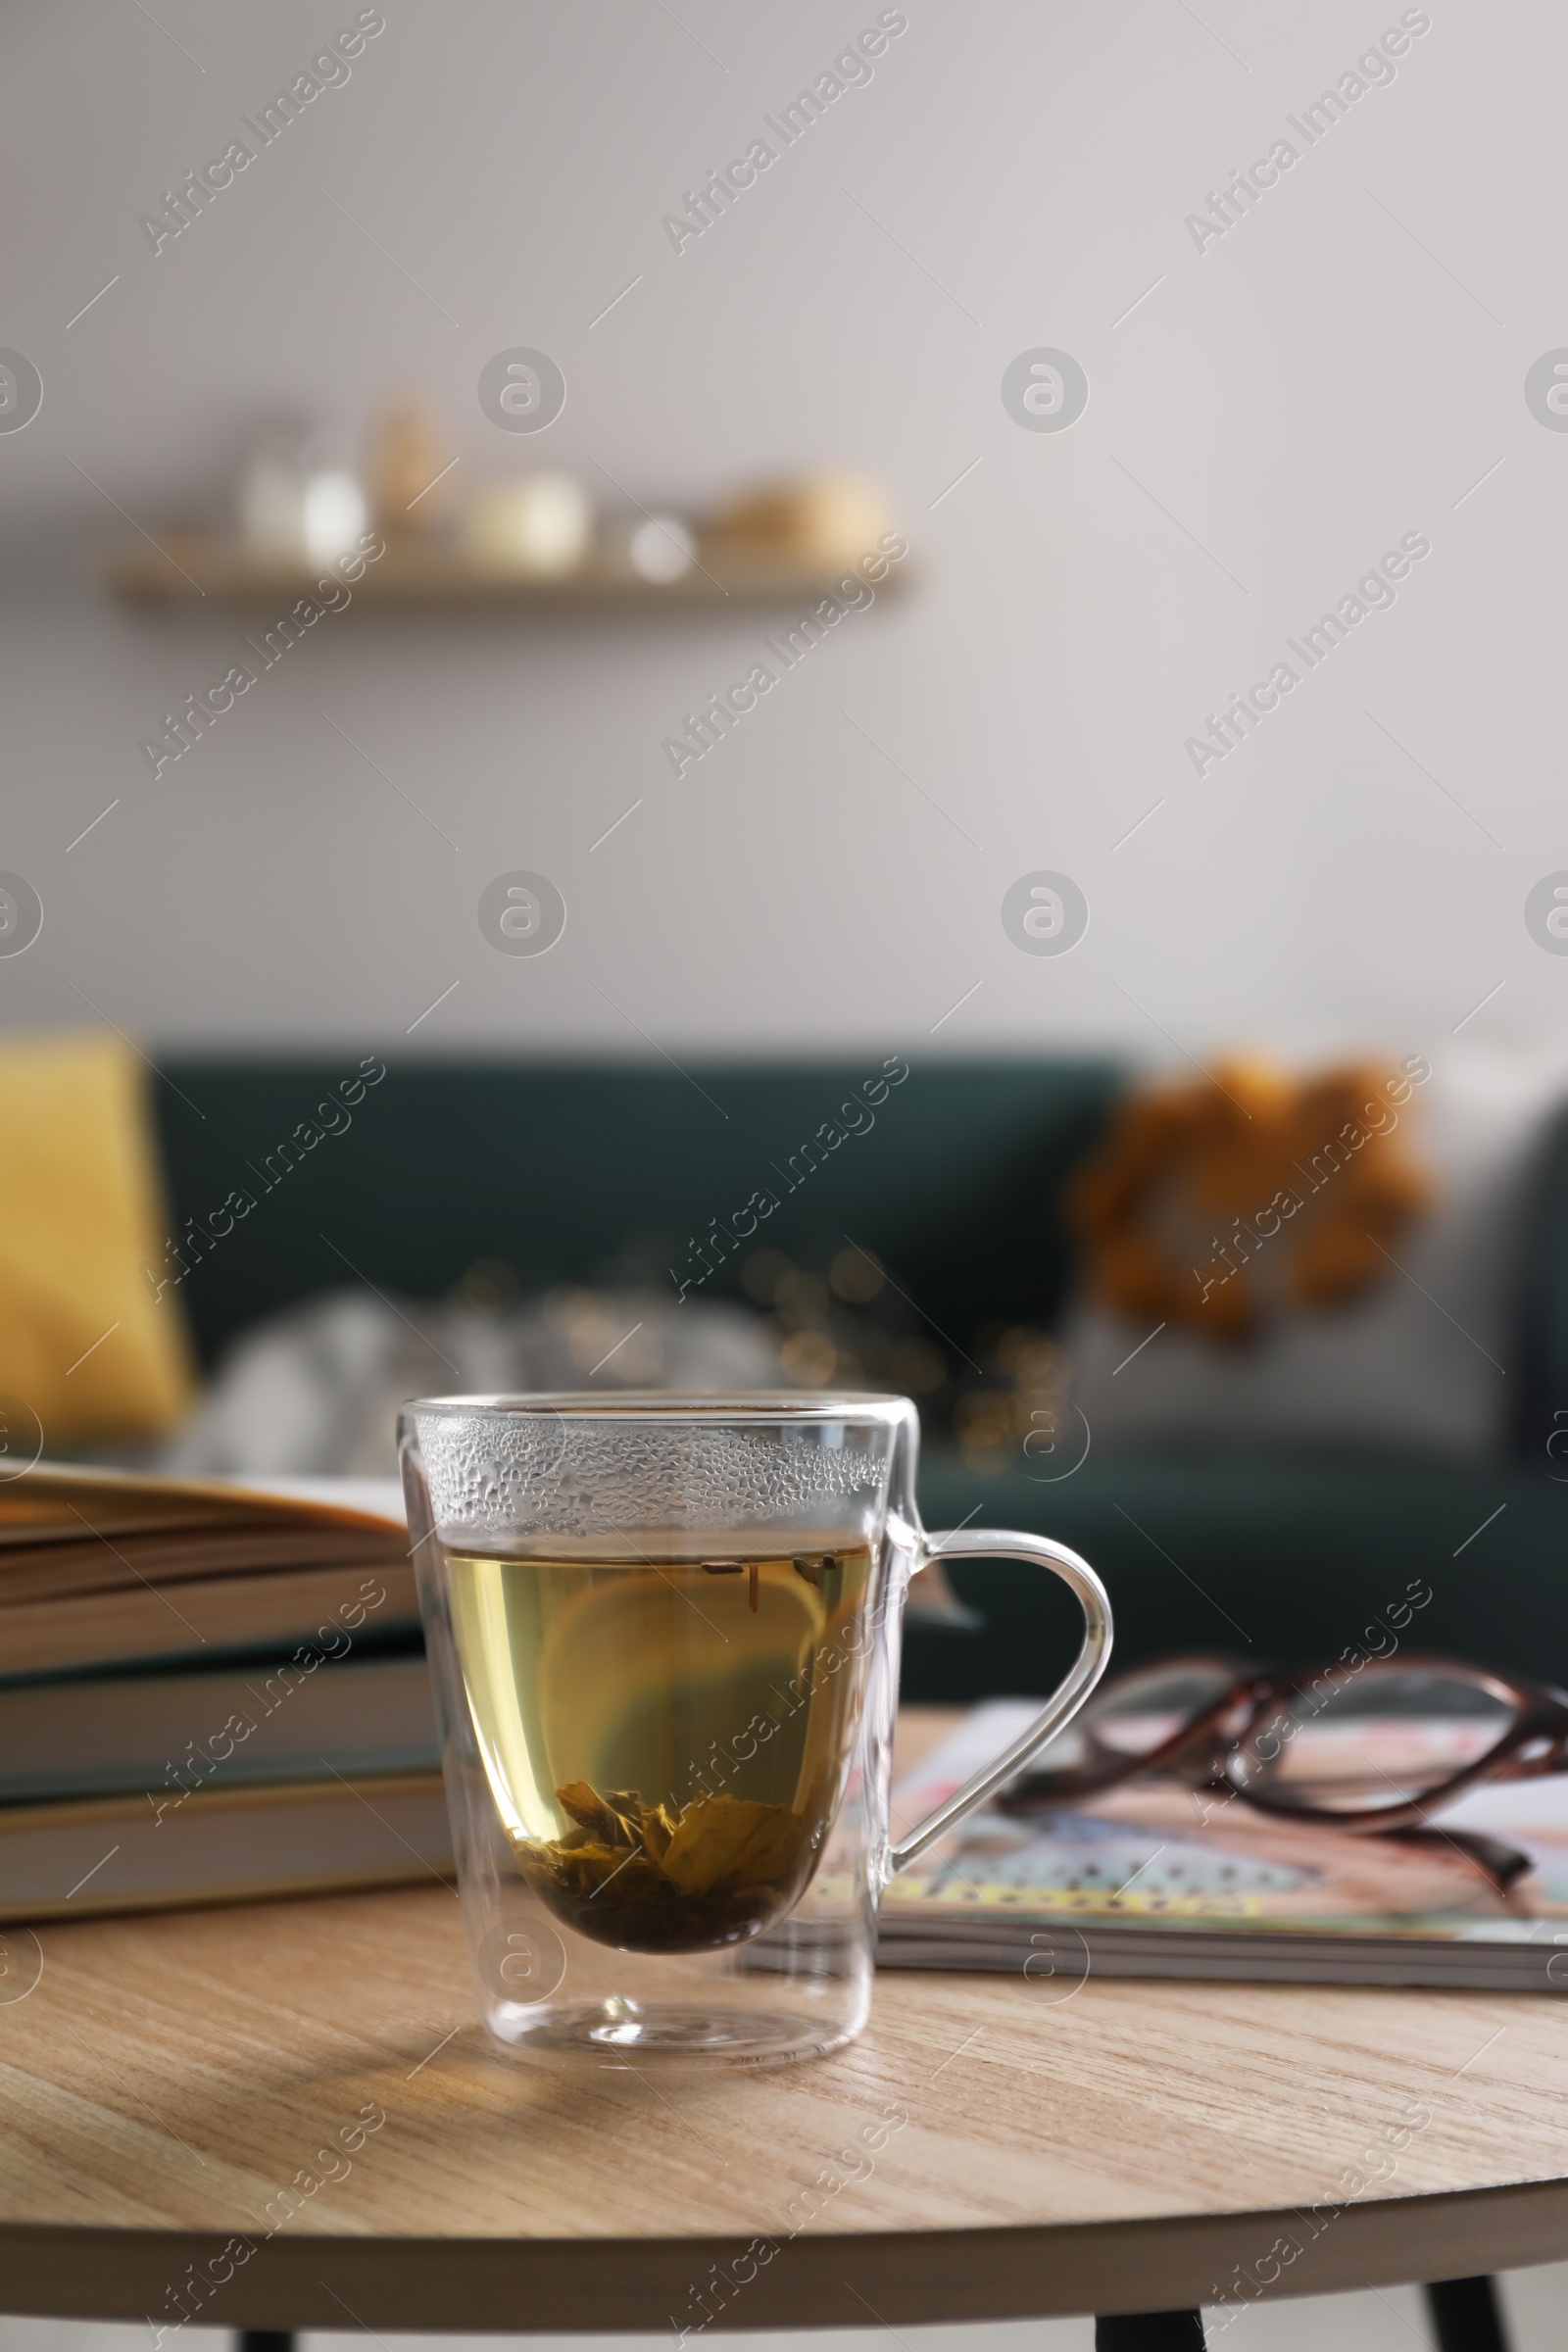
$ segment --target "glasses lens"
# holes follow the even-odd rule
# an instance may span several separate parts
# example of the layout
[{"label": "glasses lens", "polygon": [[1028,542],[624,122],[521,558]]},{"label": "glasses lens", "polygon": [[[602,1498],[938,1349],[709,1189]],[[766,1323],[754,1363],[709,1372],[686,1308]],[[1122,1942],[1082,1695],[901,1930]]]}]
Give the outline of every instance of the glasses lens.
[{"label": "glasses lens", "polygon": [[1054,1783],[1070,1788],[1072,1776],[1105,1767],[1112,1760],[1138,1761],[1148,1756],[1213,1704],[1234,1684],[1234,1669],[1223,1661],[1175,1660],[1122,1676],[1104,1689],[1070,1725],[1053,1740],[1012,1786],[1013,1797],[1038,1800],[1051,1793]]},{"label": "glasses lens", "polygon": [[1254,1800],[1278,1810],[1308,1809],[1367,1814],[1422,1800],[1491,1750],[1515,1721],[1517,1705],[1507,1693],[1485,1678],[1458,1670],[1368,1665],[1357,1671],[1326,1669],[1272,1706],[1232,1760],[1231,1776]]},{"label": "glasses lens", "polygon": [[1088,1741],[1096,1748],[1121,1757],[1142,1758],[1153,1752],[1220,1699],[1235,1680],[1233,1669],[1221,1661],[1178,1660],[1119,1678],[1079,1719]]}]

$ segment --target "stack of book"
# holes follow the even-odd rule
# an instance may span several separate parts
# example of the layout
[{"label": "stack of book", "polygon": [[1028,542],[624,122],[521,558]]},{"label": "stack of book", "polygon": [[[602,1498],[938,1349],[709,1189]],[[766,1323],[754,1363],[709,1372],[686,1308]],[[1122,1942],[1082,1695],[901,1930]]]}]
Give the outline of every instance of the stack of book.
[{"label": "stack of book", "polygon": [[451,1849],[408,1538],[396,1486],[335,1487],[332,1501],[303,1494],[40,1467],[0,1485],[0,1920],[24,1921],[450,1877]]}]

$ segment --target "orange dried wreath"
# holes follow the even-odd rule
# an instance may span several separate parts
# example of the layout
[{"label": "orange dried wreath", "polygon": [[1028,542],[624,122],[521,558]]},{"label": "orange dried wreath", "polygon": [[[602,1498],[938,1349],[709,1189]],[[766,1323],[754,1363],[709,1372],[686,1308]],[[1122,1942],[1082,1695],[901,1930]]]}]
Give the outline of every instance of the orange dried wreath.
[{"label": "orange dried wreath", "polygon": [[1372,1065],[1348,1066],[1298,1082],[1262,1061],[1224,1063],[1212,1079],[1140,1092],[1121,1108],[1105,1143],[1069,1188],[1067,1215],[1084,1250],[1088,1290],[1099,1301],[1132,1320],[1157,1320],[1233,1344],[1253,1337],[1265,1321],[1293,1307],[1318,1310],[1358,1298],[1392,1274],[1399,1235],[1429,1204],[1430,1187],[1400,1133],[1403,1107],[1431,1071],[1416,1055],[1394,1072]]}]

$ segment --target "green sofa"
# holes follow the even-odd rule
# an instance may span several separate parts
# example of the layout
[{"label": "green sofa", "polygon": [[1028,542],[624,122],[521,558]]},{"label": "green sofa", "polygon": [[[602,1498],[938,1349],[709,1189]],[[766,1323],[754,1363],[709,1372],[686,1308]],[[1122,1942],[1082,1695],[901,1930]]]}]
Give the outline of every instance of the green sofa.
[{"label": "green sofa", "polygon": [[[1052,1325],[1060,1315],[1072,1259],[1058,1211],[1064,1177],[1098,1139],[1128,1074],[1103,1060],[915,1061],[870,1054],[840,1065],[610,1064],[544,1060],[381,1061],[348,1053],[315,1060],[166,1060],[155,1102],[184,1276],[176,1288],[206,1362],[254,1318],[357,1278],[403,1298],[439,1297],[479,1258],[505,1260],[525,1291],[558,1283],[686,1282],[700,1298],[741,1297],[736,1230],[775,1199],[757,1235],[804,1263],[824,1263],[849,1236],[880,1256],[902,1291],[960,1347],[989,1323]],[[1516,1444],[1484,1463],[1415,1455],[1089,1459],[1075,1475],[1048,1484],[1028,1467],[984,1476],[939,1446],[926,1447],[920,1494],[928,1526],[1019,1526],[1061,1537],[1102,1570],[1116,1607],[1118,1663],[1184,1646],[1277,1656],[1337,1656],[1417,1578],[1433,1594],[1416,1623],[1422,1644],[1568,1683],[1568,1458],[1553,1459],[1552,1431],[1568,1431],[1568,1131],[1558,1126],[1539,1171],[1513,1377]],[[1074,1612],[1051,1578],[1001,1563],[956,1569],[953,1582],[984,1622],[970,1631],[909,1629],[906,1695],[935,1701],[1040,1689],[1061,1664]]]}]

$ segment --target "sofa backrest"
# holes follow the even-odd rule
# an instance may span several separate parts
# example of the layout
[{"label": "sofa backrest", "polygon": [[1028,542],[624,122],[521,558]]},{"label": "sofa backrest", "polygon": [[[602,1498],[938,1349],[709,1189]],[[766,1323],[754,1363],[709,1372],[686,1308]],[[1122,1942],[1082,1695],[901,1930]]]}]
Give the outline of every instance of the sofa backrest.
[{"label": "sofa backrest", "polygon": [[773,1245],[801,1263],[822,1267],[850,1237],[878,1255],[920,1311],[961,1346],[988,1324],[1048,1323],[1058,1309],[1069,1261],[1058,1210],[1063,1176],[1100,1135],[1123,1076],[1110,1062],[1065,1059],[906,1062],[869,1054],[850,1061],[753,1065],[413,1059],[384,1064],[346,1054],[336,1059],[166,1059],[156,1098],[172,1219],[167,1268],[208,1363],[245,1324],[310,1295],[362,1280],[403,1298],[440,1297],[479,1258],[504,1260],[524,1292],[562,1283],[658,1282],[702,1298],[741,1296],[739,1267],[748,1250]]},{"label": "sofa backrest", "polygon": [[1553,1480],[1568,1485],[1568,1110],[1559,1109],[1549,1121],[1535,1157],[1518,1258],[1518,1290],[1515,1301],[1520,1340],[1515,1415],[1517,1435],[1527,1459]]}]

